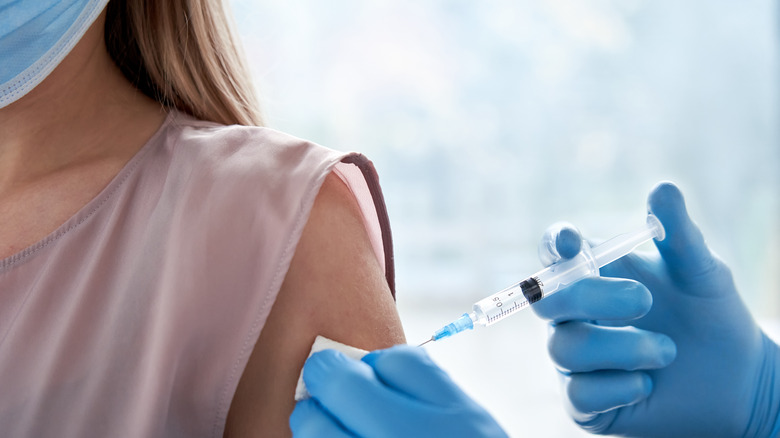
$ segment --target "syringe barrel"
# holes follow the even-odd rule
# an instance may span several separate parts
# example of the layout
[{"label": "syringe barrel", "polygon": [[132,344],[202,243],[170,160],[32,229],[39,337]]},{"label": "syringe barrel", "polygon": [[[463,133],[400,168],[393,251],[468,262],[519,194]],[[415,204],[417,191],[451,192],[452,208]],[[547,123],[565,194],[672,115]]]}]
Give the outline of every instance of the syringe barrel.
[{"label": "syringe barrel", "polygon": [[536,278],[541,284],[543,297],[551,294],[585,277],[596,276],[599,274],[598,265],[591,249],[587,243],[583,241],[583,247],[579,254],[573,258],[550,266],[540,271],[532,277]]},{"label": "syringe barrel", "polygon": [[593,248],[592,251],[597,264],[600,268],[628,254],[640,245],[652,239],[660,241],[664,240],[665,236],[665,231],[661,223],[656,216],[649,213],[645,226],[640,229],[633,232],[621,234],[610,239]]},{"label": "syringe barrel", "polygon": [[[477,302],[473,306],[473,310],[472,314],[476,317],[475,322],[481,325],[488,326],[493,324],[515,312],[521,310],[529,305],[529,300],[525,298],[523,291],[525,281],[513,285],[502,290]],[[535,289],[529,293],[532,293],[539,289],[533,283],[526,287],[526,291],[530,291],[529,287]]]},{"label": "syringe barrel", "polygon": [[645,226],[637,231],[620,235],[593,248],[588,245],[586,241],[582,241],[582,250],[573,258],[549,266],[524,280],[479,301],[473,305],[473,322],[483,325],[491,325],[549,295],[583,278],[599,275],[599,268],[627,254],[639,245],[653,238],[663,240],[665,236],[663,227],[655,216],[649,215]]},{"label": "syringe barrel", "polygon": [[473,305],[473,313],[476,317],[476,322],[486,326],[491,325],[520,310],[525,308],[544,297],[584,277],[598,275],[598,268],[588,245],[584,244],[583,249],[576,257],[551,266],[512,286],[479,301]]}]

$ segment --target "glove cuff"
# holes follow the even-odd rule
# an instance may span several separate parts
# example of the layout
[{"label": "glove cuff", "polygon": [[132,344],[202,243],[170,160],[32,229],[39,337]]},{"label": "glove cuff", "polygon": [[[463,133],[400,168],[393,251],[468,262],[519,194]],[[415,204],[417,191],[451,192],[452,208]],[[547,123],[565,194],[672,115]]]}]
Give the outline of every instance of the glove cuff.
[{"label": "glove cuff", "polygon": [[780,434],[780,347],[770,339],[762,332],[762,348],[764,355],[756,384],[756,395],[753,402],[750,420],[743,436],[756,438],[775,437]]}]

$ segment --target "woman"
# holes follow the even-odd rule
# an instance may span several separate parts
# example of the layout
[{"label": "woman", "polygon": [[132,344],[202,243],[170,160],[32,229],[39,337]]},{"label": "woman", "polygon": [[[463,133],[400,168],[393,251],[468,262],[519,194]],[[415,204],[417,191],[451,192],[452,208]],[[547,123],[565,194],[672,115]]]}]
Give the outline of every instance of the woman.
[{"label": "woman", "polygon": [[5,6],[0,17],[0,297],[0,387],[0,425],[5,436],[286,436],[297,376],[317,333],[368,350],[404,342],[392,295],[392,253],[382,200],[371,164],[359,155],[342,154],[268,129],[236,125],[260,125],[261,119],[221,4],[210,0],[145,1],[141,0],[24,0]]}]

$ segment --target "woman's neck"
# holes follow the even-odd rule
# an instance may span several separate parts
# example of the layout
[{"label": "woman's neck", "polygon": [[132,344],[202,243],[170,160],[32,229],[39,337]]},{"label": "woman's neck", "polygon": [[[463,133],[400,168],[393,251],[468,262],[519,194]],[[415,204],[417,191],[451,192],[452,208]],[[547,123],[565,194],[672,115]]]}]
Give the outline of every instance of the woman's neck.
[{"label": "woman's neck", "polygon": [[25,96],[0,110],[0,198],[6,192],[41,179],[52,173],[79,166],[86,162],[105,160],[116,165],[128,161],[161,124],[165,115],[160,105],[135,89],[123,76],[106,51],[103,39],[104,15],[100,16],[72,51],[46,79]]}]

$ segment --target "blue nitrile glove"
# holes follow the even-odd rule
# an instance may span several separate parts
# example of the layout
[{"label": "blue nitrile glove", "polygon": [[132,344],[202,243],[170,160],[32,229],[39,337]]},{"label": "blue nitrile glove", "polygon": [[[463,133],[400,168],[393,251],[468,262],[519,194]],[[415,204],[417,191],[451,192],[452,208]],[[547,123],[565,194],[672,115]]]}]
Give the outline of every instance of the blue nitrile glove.
[{"label": "blue nitrile glove", "polygon": [[[681,192],[672,183],[661,183],[649,195],[648,207],[665,226],[666,239],[656,243],[658,251],[651,254],[631,254],[601,269],[601,275],[618,278],[587,278],[533,305],[538,316],[553,321],[548,351],[562,373],[568,410],[579,426],[593,433],[656,437],[774,437],[780,433],[780,349],[761,331],[738,295],[729,270],[707,247],[701,233],[688,217]],[[539,248],[554,248],[569,257],[579,250],[579,236],[570,228],[557,226]]]},{"label": "blue nitrile glove", "polygon": [[312,398],[298,402],[290,418],[290,424],[294,438],[321,437],[503,437],[507,436],[491,416],[462,391],[441,368],[436,365],[420,347],[396,346],[389,349],[371,352],[360,361],[354,360],[335,350],[323,350],[312,355],[305,363],[303,373],[304,381]]}]

